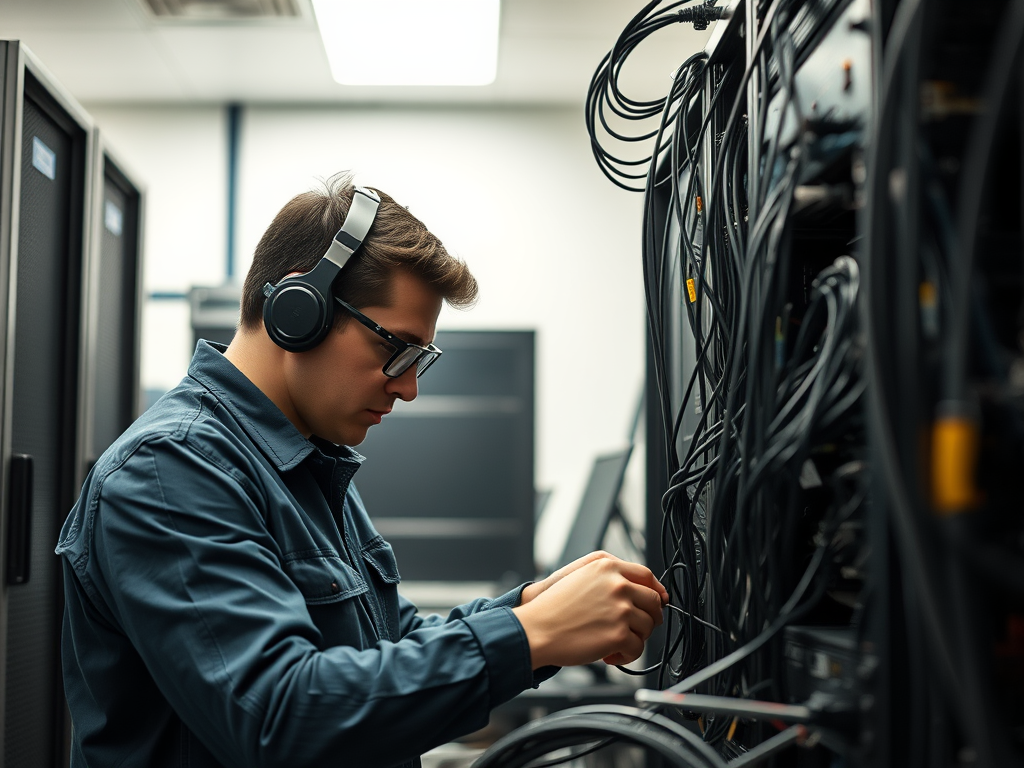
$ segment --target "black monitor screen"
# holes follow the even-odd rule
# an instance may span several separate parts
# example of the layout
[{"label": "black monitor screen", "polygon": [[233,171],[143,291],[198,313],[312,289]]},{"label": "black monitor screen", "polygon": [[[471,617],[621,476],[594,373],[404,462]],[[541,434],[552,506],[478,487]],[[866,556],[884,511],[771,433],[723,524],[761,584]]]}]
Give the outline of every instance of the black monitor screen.
[{"label": "black monitor screen", "polygon": [[601,547],[606,530],[615,510],[632,447],[599,457],[595,461],[581,502],[557,567],[567,564]]}]

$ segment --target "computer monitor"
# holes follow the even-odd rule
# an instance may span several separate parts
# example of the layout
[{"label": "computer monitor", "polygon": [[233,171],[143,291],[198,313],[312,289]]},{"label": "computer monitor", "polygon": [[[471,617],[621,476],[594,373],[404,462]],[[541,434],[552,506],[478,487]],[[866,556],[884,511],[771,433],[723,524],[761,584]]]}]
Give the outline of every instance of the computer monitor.
[{"label": "computer monitor", "polygon": [[539,522],[548,503],[553,493],[553,489],[538,489],[535,493],[534,519],[535,523]]},{"label": "computer monitor", "polygon": [[591,552],[600,548],[611,519],[615,514],[626,468],[632,451],[632,445],[619,451],[596,457],[586,488],[561,556],[556,564],[557,569]]}]

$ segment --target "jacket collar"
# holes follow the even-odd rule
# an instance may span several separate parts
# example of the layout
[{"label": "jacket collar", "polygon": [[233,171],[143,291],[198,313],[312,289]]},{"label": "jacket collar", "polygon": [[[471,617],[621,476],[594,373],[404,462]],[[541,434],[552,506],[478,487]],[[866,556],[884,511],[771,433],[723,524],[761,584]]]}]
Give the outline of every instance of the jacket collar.
[{"label": "jacket collar", "polygon": [[326,456],[353,465],[352,472],[365,459],[349,446],[337,446],[315,437],[315,443],[303,436],[275,404],[223,355],[227,347],[221,344],[199,340],[187,374],[209,391],[238,422],[252,441],[281,472],[293,469],[315,450]]}]

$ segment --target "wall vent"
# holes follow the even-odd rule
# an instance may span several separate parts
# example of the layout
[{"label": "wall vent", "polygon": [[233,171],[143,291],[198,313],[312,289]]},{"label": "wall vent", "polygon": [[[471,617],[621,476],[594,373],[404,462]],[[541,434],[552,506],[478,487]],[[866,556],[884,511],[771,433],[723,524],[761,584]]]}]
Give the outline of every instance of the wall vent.
[{"label": "wall vent", "polygon": [[204,21],[276,19],[302,18],[304,14],[299,0],[140,0],[143,7],[151,14],[161,19]]}]

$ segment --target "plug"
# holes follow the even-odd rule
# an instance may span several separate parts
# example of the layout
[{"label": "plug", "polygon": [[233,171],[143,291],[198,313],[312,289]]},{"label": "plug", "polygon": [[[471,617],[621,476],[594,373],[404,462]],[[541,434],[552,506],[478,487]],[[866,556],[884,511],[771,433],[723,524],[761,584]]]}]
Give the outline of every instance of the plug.
[{"label": "plug", "polygon": [[695,30],[703,30],[707,29],[711,21],[719,20],[723,17],[725,8],[714,5],[715,0],[707,0],[703,4],[692,7],[680,9],[678,13],[680,21],[692,23]]}]

